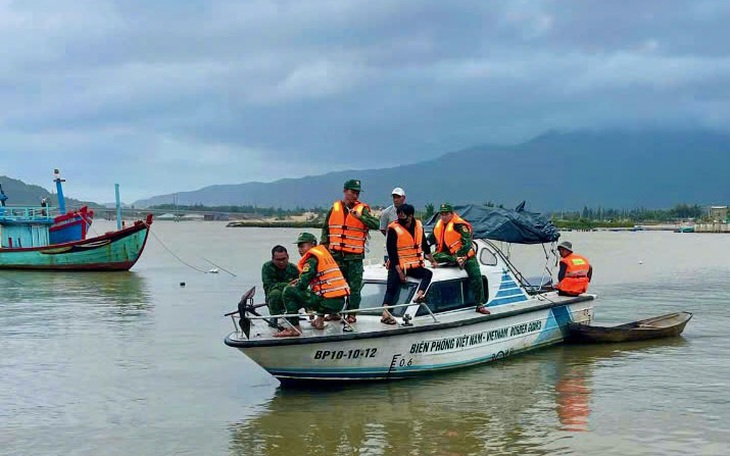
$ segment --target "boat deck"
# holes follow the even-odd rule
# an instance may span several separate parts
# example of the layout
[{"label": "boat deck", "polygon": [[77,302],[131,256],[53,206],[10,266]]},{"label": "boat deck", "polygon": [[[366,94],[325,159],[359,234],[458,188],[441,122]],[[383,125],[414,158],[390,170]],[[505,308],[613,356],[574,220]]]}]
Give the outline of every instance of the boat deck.
[{"label": "boat deck", "polygon": [[[238,347],[289,344],[316,343],[333,340],[362,339],[407,333],[411,333],[464,326],[519,315],[531,310],[546,309],[557,306],[596,299],[594,295],[587,294],[576,297],[558,296],[556,291],[537,295],[535,300],[504,304],[489,309],[492,314],[486,315],[477,313],[474,306],[438,314],[419,316],[409,321],[401,317],[395,317],[397,325],[387,325],[380,322],[382,309],[362,309],[357,317],[357,322],[348,326],[343,321],[327,321],[322,331],[312,327],[309,319],[305,316],[300,316],[301,336],[278,338],[273,336],[279,329],[269,325],[267,321],[273,318],[267,315],[259,316],[248,316],[252,320],[248,339],[236,326],[236,330],[225,339],[228,345]],[[278,324],[283,328],[286,324],[280,320]],[[239,321],[237,317],[234,321],[238,324]]]}]

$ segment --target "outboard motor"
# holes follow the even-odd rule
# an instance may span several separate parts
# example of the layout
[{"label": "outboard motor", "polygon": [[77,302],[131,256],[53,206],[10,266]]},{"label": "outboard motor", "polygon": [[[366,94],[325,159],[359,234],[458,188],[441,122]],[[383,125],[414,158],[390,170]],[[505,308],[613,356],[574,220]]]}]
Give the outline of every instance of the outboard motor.
[{"label": "outboard motor", "polygon": [[255,293],[255,287],[251,287],[242,297],[238,304],[239,320],[239,325],[242,331],[248,339],[250,334],[251,322],[249,318],[247,318],[247,312],[251,307],[253,303],[253,297]]}]

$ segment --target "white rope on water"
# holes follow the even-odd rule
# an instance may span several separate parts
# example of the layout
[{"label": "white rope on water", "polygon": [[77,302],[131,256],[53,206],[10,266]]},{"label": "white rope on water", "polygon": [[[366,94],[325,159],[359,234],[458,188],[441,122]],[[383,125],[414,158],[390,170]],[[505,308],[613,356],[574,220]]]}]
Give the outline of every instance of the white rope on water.
[{"label": "white rope on water", "polygon": [[[237,277],[237,275],[232,272],[213,262],[209,260],[204,257],[200,257],[204,260],[222,270],[225,272],[226,272],[234,277]],[[208,271],[211,272],[213,271]]]},{"label": "white rope on water", "polygon": [[203,270],[192,265],[188,263],[181,258],[170,249],[151,229],[150,224],[143,220],[142,223],[144,223],[147,228],[149,233],[158,241],[163,248],[182,264],[198,272],[206,274],[209,272],[204,270]]}]

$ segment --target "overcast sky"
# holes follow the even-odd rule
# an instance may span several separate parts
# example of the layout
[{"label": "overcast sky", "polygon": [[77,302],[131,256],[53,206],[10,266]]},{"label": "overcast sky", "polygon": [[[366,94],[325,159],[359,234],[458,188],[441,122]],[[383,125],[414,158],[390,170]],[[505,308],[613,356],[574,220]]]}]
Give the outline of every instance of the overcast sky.
[{"label": "overcast sky", "polygon": [[515,1],[317,0],[275,1],[211,0],[0,0],[0,173],[51,189],[52,168],[62,168],[68,196],[101,202],[114,201],[113,183],[120,183],[123,202],[211,185],[275,180],[347,169],[379,168],[420,161],[476,144],[517,144],[550,129],[692,125],[723,130],[730,126],[730,1],[606,1]]}]

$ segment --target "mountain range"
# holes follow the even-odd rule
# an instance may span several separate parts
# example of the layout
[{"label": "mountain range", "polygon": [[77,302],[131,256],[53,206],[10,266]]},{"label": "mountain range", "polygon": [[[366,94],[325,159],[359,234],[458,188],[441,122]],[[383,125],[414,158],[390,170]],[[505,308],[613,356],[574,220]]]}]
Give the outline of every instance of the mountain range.
[{"label": "mountain range", "polygon": [[[0,185],[8,198],[6,204],[18,206],[38,206],[43,198],[47,198],[52,206],[58,206],[58,201],[57,194],[49,192],[47,189],[37,185],[27,184],[20,180],[5,176],[0,176]],[[99,203],[78,200],[64,196],[67,207],[79,207],[83,205],[87,205],[91,207],[100,207]]]},{"label": "mountain range", "polygon": [[[327,207],[342,194],[343,183],[349,179],[361,179],[363,188],[361,199],[374,207],[391,204],[390,192],[395,186],[406,189],[408,202],[421,209],[428,203],[479,204],[490,202],[511,208],[525,199],[528,209],[542,212],[579,210],[586,206],[619,209],[648,208],[668,208],[680,203],[706,205],[728,205],[730,201],[730,135],[703,130],[665,131],[621,131],[548,132],[524,143],[510,146],[484,145],[447,153],[437,158],[417,163],[387,168],[333,172],[293,179],[281,179],[270,183],[254,182],[210,186],[196,190],[156,196],[134,202],[134,207],[141,208],[162,204],[219,206],[248,205],[289,209]],[[12,205],[37,205],[44,196],[57,205],[56,195],[37,185],[30,185],[6,176],[0,176],[0,182]],[[88,204],[93,207],[102,205],[67,198],[67,204],[72,207]]]},{"label": "mountain range", "polygon": [[135,208],[175,202],[180,205],[253,205],[261,207],[300,208],[326,207],[341,196],[343,184],[348,179],[361,179],[363,188],[361,199],[374,206],[391,204],[390,192],[395,187],[403,187],[407,194],[407,201],[419,208],[428,203],[438,204],[445,201],[458,204],[491,202],[511,207],[526,199],[528,209],[540,211],[578,210],[585,206],[611,208],[667,208],[679,203],[710,205],[730,203],[730,187],[727,182],[730,171],[730,135],[704,130],[669,131],[623,131],[548,132],[524,143],[510,146],[479,146],[448,153],[432,160],[389,168],[333,172],[294,179],[282,179],[269,183],[255,182],[210,186],[197,190],[157,196],[134,202]]}]

